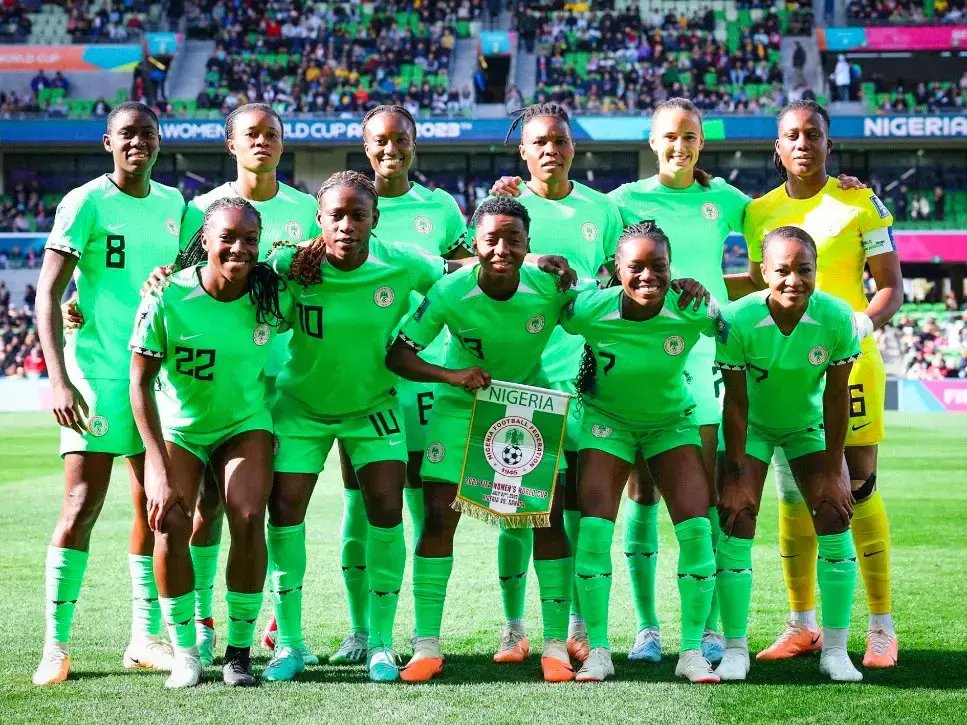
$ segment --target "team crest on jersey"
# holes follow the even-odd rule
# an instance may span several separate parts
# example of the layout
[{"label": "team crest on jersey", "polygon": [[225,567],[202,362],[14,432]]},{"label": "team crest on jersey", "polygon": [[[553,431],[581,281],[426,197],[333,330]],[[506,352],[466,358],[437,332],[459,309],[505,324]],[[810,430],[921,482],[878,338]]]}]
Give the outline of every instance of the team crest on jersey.
[{"label": "team crest on jersey", "polygon": [[526,328],[529,333],[536,334],[542,331],[545,326],[545,317],[542,315],[536,315],[528,320],[526,324]]},{"label": "team crest on jersey", "polygon": [[502,475],[516,478],[524,476],[536,469],[544,457],[545,446],[541,432],[530,420],[517,416],[508,416],[497,421],[490,427],[484,437],[484,453],[487,461],[495,471]]},{"label": "team crest on jersey", "polygon": [[174,219],[170,217],[167,217],[164,222],[166,230],[171,234],[175,236],[179,235],[180,228],[178,222]]},{"label": "team crest on jersey", "polygon": [[395,301],[395,294],[392,288],[387,286],[378,288],[374,295],[374,302],[380,307],[385,308],[390,306]]},{"label": "team crest on jersey", "polygon": [[285,234],[288,240],[295,242],[303,241],[304,235],[304,230],[302,225],[296,221],[290,221],[285,224],[284,229]]},{"label": "team crest on jersey", "polygon": [[445,456],[445,447],[441,442],[436,441],[429,444],[426,449],[425,456],[427,460],[433,463],[439,463]]},{"label": "team crest on jersey", "polygon": [[104,416],[96,415],[90,419],[88,427],[90,434],[96,437],[101,437],[107,434],[110,428],[108,420]]},{"label": "team crest on jersey", "polygon": [[667,354],[672,356],[676,356],[682,353],[686,347],[683,339],[681,336],[673,335],[666,338],[664,345],[664,349]]},{"label": "team crest on jersey", "polygon": [[269,341],[271,334],[269,326],[266,324],[261,324],[254,330],[253,339],[254,343],[258,346],[263,346]]},{"label": "team crest on jersey", "polygon": [[591,222],[585,222],[582,227],[582,234],[587,242],[592,242],[596,240],[598,233],[596,225]]},{"label": "team crest on jersey", "polygon": [[422,215],[414,218],[414,230],[418,233],[424,235],[432,234],[434,227],[432,220],[426,216]]},{"label": "team crest on jersey", "polygon": [[713,221],[719,219],[719,209],[713,202],[707,202],[702,205],[701,210],[703,216],[709,220]]},{"label": "team crest on jersey", "polygon": [[611,436],[613,432],[613,428],[602,425],[596,424],[591,426],[591,432],[594,437],[601,438],[606,438]]},{"label": "team crest on jersey", "polygon": [[823,346],[816,346],[810,350],[808,354],[808,359],[811,364],[817,366],[821,365],[829,359],[829,352],[827,348]]}]

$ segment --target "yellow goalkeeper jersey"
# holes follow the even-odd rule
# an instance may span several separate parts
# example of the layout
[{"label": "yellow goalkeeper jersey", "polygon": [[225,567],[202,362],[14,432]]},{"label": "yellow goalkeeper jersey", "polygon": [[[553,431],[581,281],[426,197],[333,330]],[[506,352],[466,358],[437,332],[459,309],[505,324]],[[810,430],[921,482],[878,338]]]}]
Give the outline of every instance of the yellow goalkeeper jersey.
[{"label": "yellow goalkeeper jersey", "polygon": [[896,251],[892,227],[893,219],[889,211],[870,189],[841,190],[837,178],[830,178],[820,192],[808,199],[789,198],[784,184],[750,203],[745,213],[744,230],[750,261],[762,262],[762,240],[769,231],[781,226],[796,226],[808,232],[816,242],[818,251],[817,288],[847,301],[855,311],[865,311],[867,302],[863,287],[863,273],[866,258]]}]

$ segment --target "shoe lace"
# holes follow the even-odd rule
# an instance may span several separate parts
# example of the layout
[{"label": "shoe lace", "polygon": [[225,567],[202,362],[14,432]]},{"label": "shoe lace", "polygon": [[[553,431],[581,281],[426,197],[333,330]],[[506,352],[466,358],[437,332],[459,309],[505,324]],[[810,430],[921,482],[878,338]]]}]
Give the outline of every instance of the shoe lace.
[{"label": "shoe lace", "polygon": [[345,637],[340,646],[339,650],[350,654],[366,648],[360,637],[357,633],[350,633]]},{"label": "shoe lace", "polygon": [[41,658],[43,662],[53,664],[59,664],[65,660],[67,656],[67,653],[58,647],[49,647],[44,650]]},{"label": "shoe lace", "polygon": [[519,642],[525,638],[524,633],[517,630],[508,628],[504,632],[501,643],[501,650],[508,650],[514,648]]},{"label": "shoe lace", "polygon": [[882,655],[886,653],[890,643],[890,636],[882,629],[876,629],[868,632],[868,636],[870,647],[876,655]]},{"label": "shoe lace", "polygon": [[658,642],[658,634],[656,630],[651,628],[640,631],[636,638],[636,646],[643,646],[648,643],[653,641]]},{"label": "shoe lace", "polygon": [[243,654],[239,654],[226,662],[225,665],[232,673],[242,675],[250,674],[249,669],[249,658]]},{"label": "shoe lace", "polygon": [[785,628],[779,637],[779,642],[784,642],[797,635],[806,629],[803,625],[792,620],[787,620]]}]

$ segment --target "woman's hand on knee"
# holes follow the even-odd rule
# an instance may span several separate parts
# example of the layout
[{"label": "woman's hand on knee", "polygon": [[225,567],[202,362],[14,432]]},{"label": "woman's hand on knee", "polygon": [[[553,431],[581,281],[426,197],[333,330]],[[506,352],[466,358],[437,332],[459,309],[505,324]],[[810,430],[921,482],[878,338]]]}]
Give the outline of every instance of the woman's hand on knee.
[{"label": "woman's hand on knee", "polygon": [[[717,507],[719,513],[720,525],[726,536],[731,536],[735,533],[752,534],[754,531],[760,503],[751,486],[746,485],[745,479],[740,477],[729,477],[722,486]],[[740,531],[735,531],[737,524]]]},{"label": "woman's hand on knee", "polygon": [[809,494],[809,505],[814,518],[837,523],[844,529],[848,528],[853,514],[854,501],[848,480],[839,472],[831,472],[814,476]]}]

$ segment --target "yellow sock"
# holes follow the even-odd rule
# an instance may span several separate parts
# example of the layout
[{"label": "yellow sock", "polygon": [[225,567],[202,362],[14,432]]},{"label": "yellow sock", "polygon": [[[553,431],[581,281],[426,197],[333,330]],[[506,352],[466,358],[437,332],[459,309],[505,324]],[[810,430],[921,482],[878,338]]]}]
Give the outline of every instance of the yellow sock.
[{"label": "yellow sock", "polygon": [[791,503],[779,501],[779,544],[783,573],[789,599],[790,611],[801,612],[816,609],[816,582],[818,543],[810,513],[805,503]]},{"label": "yellow sock", "polygon": [[875,490],[871,496],[855,505],[851,528],[859,565],[866,591],[869,610],[870,614],[883,614],[891,612],[890,570],[891,554],[888,518],[880,492]]}]

